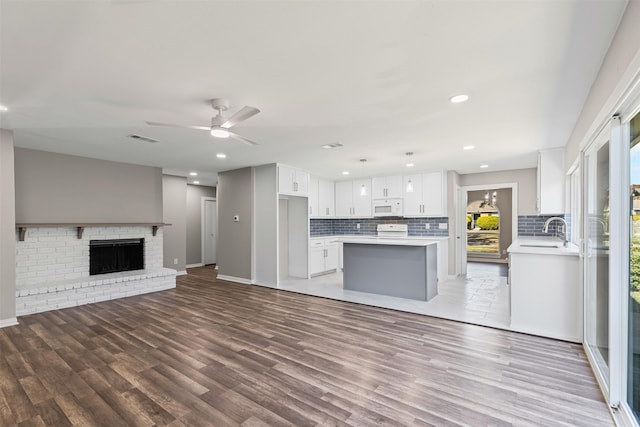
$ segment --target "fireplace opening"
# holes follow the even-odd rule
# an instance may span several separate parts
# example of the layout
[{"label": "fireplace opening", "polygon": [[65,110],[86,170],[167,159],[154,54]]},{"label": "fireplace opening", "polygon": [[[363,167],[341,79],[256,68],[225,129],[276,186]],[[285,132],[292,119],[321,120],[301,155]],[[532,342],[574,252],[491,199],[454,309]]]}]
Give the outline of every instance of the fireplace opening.
[{"label": "fireplace opening", "polygon": [[101,240],[91,240],[89,253],[90,257],[90,275],[104,274],[109,273],[144,269],[144,238],[138,239],[123,239]]}]

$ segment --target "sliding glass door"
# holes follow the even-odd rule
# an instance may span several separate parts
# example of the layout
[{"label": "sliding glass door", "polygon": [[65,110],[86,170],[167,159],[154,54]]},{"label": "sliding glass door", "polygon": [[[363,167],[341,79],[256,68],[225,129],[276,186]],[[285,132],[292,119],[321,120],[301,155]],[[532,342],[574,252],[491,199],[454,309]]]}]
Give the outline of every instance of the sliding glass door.
[{"label": "sliding glass door", "polygon": [[602,382],[603,388],[609,390],[609,355],[609,228],[610,214],[609,191],[610,142],[609,138],[610,130],[608,126],[601,135],[584,154],[583,160],[584,172],[583,225],[584,247],[583,259],[584,263],[585,319],[585,344]]},{"label": "sliding glass door", "polygon": [[636,420],[640,420],[640,113],[633,116],[626,128],[629,142],[629,201],[630,205],[629,214],[629,272],[628,305],[628,344],[627,349],[628,353],[627,378],[627,402]]}]

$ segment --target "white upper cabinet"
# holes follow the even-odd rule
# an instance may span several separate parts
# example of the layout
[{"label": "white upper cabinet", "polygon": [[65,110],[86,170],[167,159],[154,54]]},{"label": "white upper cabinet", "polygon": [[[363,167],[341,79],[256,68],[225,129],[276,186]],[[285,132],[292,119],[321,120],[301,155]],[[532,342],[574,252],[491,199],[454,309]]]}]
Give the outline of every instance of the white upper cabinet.
[{"label": "white upper cabinet", "polygon": [[310,177],[309,173],[303,170],[284,165],[278,165],[278,192],[281,194],[301,196],[307,196],[309,191],[309,183]]},{"label": "white upper cabinet", "polygon": [[318,180],[319,191],[318,189],[319,199],[319,209],[318,216],[323,217],[335,217],[335,197],[334,182],[322,179]]},{"label": "white upper cabinet", "polygon": [[403,176],[404,216],[411,217],[442,217],[447,216],[446,209],[446,196],[447,188],[445,171],[409,175]]},{"label": "white upper cabinet", "polygon": [[317,217],[319,214],[319,182],[318,178],[311,176],[309,182],[308,202],[309,208],[309,217]]},{"label": "white upper cabinet", "polygon": [[330,218],[335,216],[335,209],[334,182],[315,177],[311,177],[309,187],[309,214],[311,218]]},{"label": "white upper cabinet", "polygon": [[392,176],[376,177],[372,178],[372,199],[391,198],[399,198],[403,197],[403,190],[402,192],[403,181],[402,176]]},{"label": "white upper cabinet", "polygon": [[336,182],[335,187],[335,216],[340,217],[372,217],[371,208],[372,193],[371,186],[371,179],[364,179],[360,180]]},{"label": "white upper cabinet", "polygon": [[539,214],[565,214],[565,208],[564,204],[565,198],[566,175],[564,169],[564,148],[558,148],[539,151],[538,156],[537,181],[537,208]]}]

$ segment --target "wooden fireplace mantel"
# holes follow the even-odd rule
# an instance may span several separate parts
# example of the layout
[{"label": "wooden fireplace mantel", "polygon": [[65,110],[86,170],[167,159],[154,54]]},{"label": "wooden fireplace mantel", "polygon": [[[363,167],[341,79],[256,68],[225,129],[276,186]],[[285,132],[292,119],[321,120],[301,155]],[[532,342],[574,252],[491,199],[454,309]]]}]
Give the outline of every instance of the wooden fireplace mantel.
[{"label": "wooden fireplace mantel", "polygon": [[150,222],[128,223],[118,223],[114,222],[112,223],[16,223],[16,228],[18,232],[18,241],[24,241],[27,229],[32,228],[49,227],[53,228],[58,227],[73,227],[77,229],[77,238],[81,240],[85,227],[105,227],[128,226],[148,226],[152,227],[152,233],[155,238],[159,227],[168,226],[172,225],[167,223]]}]

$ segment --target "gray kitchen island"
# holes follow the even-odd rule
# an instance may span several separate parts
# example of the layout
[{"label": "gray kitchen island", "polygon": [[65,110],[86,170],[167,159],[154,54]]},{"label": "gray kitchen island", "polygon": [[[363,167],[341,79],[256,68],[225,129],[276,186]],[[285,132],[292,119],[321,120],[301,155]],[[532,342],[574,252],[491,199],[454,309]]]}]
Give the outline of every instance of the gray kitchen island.
[{"label": "gray kitchen island", "polygon": [[343,289],[425,301],[427,301],[437,295],[437,242],[420,240],[371,238],[372,239],[342,239],[343,247]]}]

